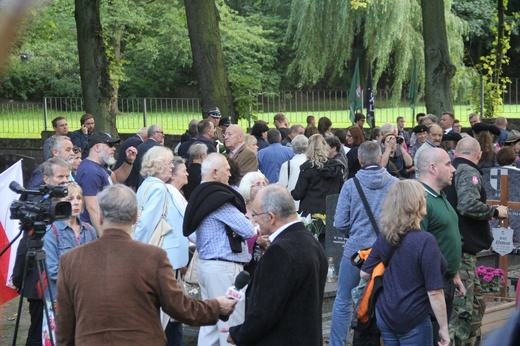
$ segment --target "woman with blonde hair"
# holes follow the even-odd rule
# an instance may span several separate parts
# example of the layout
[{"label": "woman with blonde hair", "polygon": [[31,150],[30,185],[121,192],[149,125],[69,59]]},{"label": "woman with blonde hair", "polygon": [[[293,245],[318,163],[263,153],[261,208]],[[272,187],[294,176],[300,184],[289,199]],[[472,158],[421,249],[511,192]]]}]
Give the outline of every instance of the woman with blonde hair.
[{"label": "woman with blonde hair", "polygon": [[435,238],[432,234],[420,230],[420,222],[426,214],[426,203],[423,186],[415,180],[401,180],[392,185],[385,199],[380,216],[381,234],[374,243],[370,254],[361,271],[361,278],[368,280],[375,266],[381,262],[385,264],[386,268],[383,278],[383,289],[378,296],[376,304],[376,321],[385,345],[407,344],[412,345],[433,345],[433,330],[431,317],[433,313],[439,325],[439,345],[448,345],[450,341],[449,337],[447,316],[443,288],[443,278],[447,269],[447,262],[441,254]]},{"label": "woman with blonde hair", "polygon": [[54,300],[56,299],[56,283],[58,272],[58,267],[60,256],[73,248],[91,241],[97,239],[97,234],[93,227],[87,223],[82,222],[79,217],[84,208],[83,190],[77,183],[70,183],[67,185],[68,193],[67,197],[59,198],[52,198],[56,201],[65,201],[71,203],[71,215],[69,219],[56,221],[47,227],[47,231],[44,237],[44,243],[43,247],[46,251],[46,260],[48,269],[47,273]]},{"label": "woman with blonde hair", "polygon": [[[306,152],[307,161],[302,164],[300,168],[300,173],[294,189],[291,192],[292,197],[300,202],[298,211],[304,216],[318,214],[325,214],[326,204],[326,196],[339,193],[343,184],[343,179],[344,167],[342,163],[333,159],[329,159],[330,148],[321,134],[315,134],[309,138],[308,146]],[[324,245],[324,226],[319,238]]]},{"label": "woman with blonde hair", "polygon": [[[47,304],[49,309],[49,316],[54,326],[54,311],[51,307],[56,301],[56,285],[58,277],[59,262],[62,255],[72,249],[97,239],[97,235],[96,231],[90,224],[82,222],[79,217],[84,208],[83,189],[77,184],[73,182],[67,185],[68,195],[62,198],[52,198],[55,202],[59,201],[70,202],[71,206],[71,215],[69,219],[56,221],[48,226],[44,237],[43,248],[46,254],[47,272],[47,276],[50,290],[53,302],[51,302],[47,292],[46,293]],[[50,336],[46,316],[44,315],[42,339],[45,341],[50,340]],[[81,268],[76,269],[81,270]]]},{"label": "woman with blonde hair", "polygon": [[[139,208],[139,215],[135,230],[135,239],[145,243],[150,243],[156,227],[163,218],[172,229],[163,236],[161,248],[165,250],[172,266],[175,271],[182,269],[187,265],[189,257],[188,240],[182,233],[182,222],[179,221],[181,217],[175,200],[166,185],[174,175],[174,154],[169,148],[157,145],[146,152],[142,160],[140,173],[145,179],[137,191],[137,197]],[[166,315],[161,314],[168,344],[182,344],[182,323],[169,321]]]},{"label": "woman with blonde hair", "polygon": [[244,142],[246,146],[247,147],[252,150],[256,155],[258,152],[257,138],[254,136],[250,134],[245,134],[244,137]]}]

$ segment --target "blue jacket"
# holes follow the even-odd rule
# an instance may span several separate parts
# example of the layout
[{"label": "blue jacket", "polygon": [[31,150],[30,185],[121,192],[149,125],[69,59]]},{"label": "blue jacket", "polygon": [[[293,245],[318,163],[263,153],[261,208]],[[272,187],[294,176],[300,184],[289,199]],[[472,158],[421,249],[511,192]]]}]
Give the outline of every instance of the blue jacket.
[{"label": "blue jacket", "polygon": [[[357,190],[353,179],[348,179],[342,187],[338,201],[334,222],[334,226],[341,231],[347,234],[350,237],[345,245],[344,255],[350,257],[359,250],[364,248],[371,247],[377,237]],[[386,169],[380,167],[376,169],[361,169],[356,174],[376,221],[379,226],[379,215],[382,209],[382,205],[388,190],[398,179],[390,175]]]},{"label": "blue jacket", "polygon": [[[173,230],[165,236],[163,242],[162,247],[167,253],[167,255],[174,269],[178,269],[187,265],[188,261],[188,239],[182,235],[182,229],[184,214],[175,203],[164,182],[157,178],[153,177],[147,177],[137,191],[138,206],[143,208],[139,213],[139,219],[136,226],[135,233],[135,239],[144,243],[148,243],[156,227],[160,220],[163,210],[165,198],[167,198],[167,209],[166,220]],[[144,196],[147,189],[146,197]]]},{"label": "blue jacket", "polygon": [[259,149],[258,154],[259,169],[266,177],[270,183],[277,183],[279,179],[280,170],[283,163],[290,160],[294,155],[293,151],[290,147],[283,146],[279,143],[273,143],[261,151]]},{"label": "blue jacket", "polygon": [[[79,243],[73,230],[66,221],[55,221],[52,225],[48,225],[44,239],[44,243],[43,248],[46,252],[47,274],[49,281],[49,287],[51,288],[53,300],[56,300],[56,284],[58,276],[58,267],[61,256],[68,251],[76,247],[97,239],[97,235],[95,229],[87,223],[82,222],[78,219],[81,228],[79,238]],[[76,269],[81,270],[81,268]]]}]

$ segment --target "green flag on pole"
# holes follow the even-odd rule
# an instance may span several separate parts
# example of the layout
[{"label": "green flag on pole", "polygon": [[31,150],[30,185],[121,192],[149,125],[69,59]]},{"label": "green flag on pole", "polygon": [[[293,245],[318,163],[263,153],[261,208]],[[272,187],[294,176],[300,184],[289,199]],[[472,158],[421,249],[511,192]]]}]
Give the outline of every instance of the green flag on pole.
[{"label": "green flag on pole", "polygon": [[350,119],[353,125],[354,123],[354,118],[356,111],[361,110],[361,87],[360,83],[359,62],[358,58],[356,61],[355,69],[351,84],[349,91],[348,99],[350,111]]},{"label": "green flag on pole", "polygon": [[414,63],[412,75],[410,82],[408,97],[410,101],[410,106],[412,110],[412,119],[415,119],[415,105],[417,94],[417,76],[416,65],[416,61],[414,58]]}]

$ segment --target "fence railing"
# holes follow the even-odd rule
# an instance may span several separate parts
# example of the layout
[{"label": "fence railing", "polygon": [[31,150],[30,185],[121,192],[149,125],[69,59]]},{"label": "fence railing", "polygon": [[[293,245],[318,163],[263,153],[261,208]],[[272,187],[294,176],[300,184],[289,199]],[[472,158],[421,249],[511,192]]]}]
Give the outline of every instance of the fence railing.
[{"label": "fence railing", "polygon": [[[334,128],[344,128],[350,126],[348,94],[348,90],[320,91],[297,91],[264,92],[250,93],[256,100],[250,109],[253,118],[239,120],[239,124],[245,128],[250,127],[255,119],[262,119],[271,123],[275,113],[282,112],[288,117],[291,123],[305,123],[306,116],[311,115],[317,117],[326,116],[331,119]],[[42,130],[52,130],[51,120],[59,116],[66,116],[71,130],[80,128],[79,120],[84,111],[82,98],[58,97],[46,97],[41,103],[27,102],[0,102],[0,125],[2,137],[39,137]],[[141,127],[156,123],[161,124],[167,133],[184,133],[189,121],[195,118],[200,119],[202,114],[199,98],[119,98],[116,124],[119,132],[132,133]],[[401,90],[397,101],[395,103],[391,89],[378,89],[375,98],[376,102],[375,119],[378,126],[386,122],[395,122],[398,115],[405,117],[408,127],[414,124],[406,90]],[[520,117],[520,79],[514,79],[504,96],[503,115],[512,118]],[[472,107],[464,96],[458,95],[459,102],[454,107],[455,116],[459,118],[464,126],[468,126],[467,115],[473,111]],[[415,112],[425,112],[424,102],[418,99]]]}]

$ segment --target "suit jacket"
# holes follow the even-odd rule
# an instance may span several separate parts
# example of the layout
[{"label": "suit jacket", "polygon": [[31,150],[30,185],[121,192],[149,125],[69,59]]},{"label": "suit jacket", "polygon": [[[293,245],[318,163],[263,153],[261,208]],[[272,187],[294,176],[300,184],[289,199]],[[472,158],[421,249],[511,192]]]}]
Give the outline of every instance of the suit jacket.
[{"label": "suit jacket", "polygon": [[[116,170],[123,165],[126,159],[126,151],[129,147],[133,146],[137,149],[139,145],[143,143],[142,138],[137,134],[130,137],[125,141],[121,145],[118,152],[118,159],[113,169]],[[136,187],[139,180],[138,172],[132,168],[132,170],[128,177],[125,181],[124,184],[130,187]]]},{"label": "suit jacket", "polygon": [[124,231],[117,229],[105,230],[101,238],[71,250],[61,256],[57,286],[57,296],[59,308],[56,313],[56,329],[57,345],[166,345],[166,340],[159,316],[159,306],[170,316],[178,321],[192,325],[208,325],[217,323],[219,311],[218,300],[199,301],[186,297],[176,281],[173,269],[163,249],[135,241]]},{"label": "suit jacket", "polygon": [[143,141],[141,137],[137,134],[130,137],[125,141],[122,143],[119,149],[118,154],[118,159],[114,167],[114,170],[117,170],[124,163],[126,159],[126,155],[125,153],[128,148],[132,146],[136,148],[136,150],[138,146],[143,143]]},{"label": "suit jacket", "polygon": [[252,280],[249,286],[246,304],[246,313],[244,323],[230,328],[230,334],[237,345],[322,345],[322,304],[328,265],[322,247],[302,223],[298,222],[290,226],[276,237],[259,261]]},{"label": "suit jacket", "polygon": [[233,158],[237,163],[240,169],[240,173],[239,178],[237,182],[237,186],[239,185],[241,180],[246,173],[253,172],[258,170],[258,160],[256,154],[243,143],[237,152],[233,157]]}]

